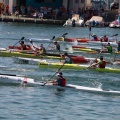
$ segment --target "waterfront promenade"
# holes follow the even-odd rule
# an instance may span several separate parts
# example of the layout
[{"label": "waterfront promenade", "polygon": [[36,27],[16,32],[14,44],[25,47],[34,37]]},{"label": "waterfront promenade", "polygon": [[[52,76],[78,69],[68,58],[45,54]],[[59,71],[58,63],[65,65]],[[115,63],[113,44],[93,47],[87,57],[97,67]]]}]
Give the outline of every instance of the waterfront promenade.
[{"label": "waterfront promenade", "polygon": [[44,24],[58,25],[63,25],[64,24],[66,20],[60,20],[50,19],[46,19],[32,18],[24,17],[20,15],[18,16],[20,17],[13,16],[15,15],[9,16],[1,15],[0,20],[0,21],[5,22],[15,22],[28,23]]}]

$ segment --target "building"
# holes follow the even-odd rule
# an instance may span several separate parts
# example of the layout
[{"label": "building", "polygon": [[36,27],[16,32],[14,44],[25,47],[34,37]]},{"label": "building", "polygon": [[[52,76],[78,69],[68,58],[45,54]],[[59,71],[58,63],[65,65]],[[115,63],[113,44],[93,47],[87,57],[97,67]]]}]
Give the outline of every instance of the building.
[{"label": "building", "polygon": [[[110,9],[110,4],[114,1],[118,1],[119,3],[119,10],[120,8],[120,1],[118,0],[0,0],[0,3],[4,3],[5,7],[7,5],[9,5],[9,12],[12,13],[13,4],[15,6],[25,5],[23,6],[31,6],[39,8],[42,6],[44,6],[56,8],[61,8],[59,7],[63,6],[68,10],[72,10],[76,12],[77,13],[79,8],[88,7],[88,8],[94,6],[95,6],[95,2],[96,4],[97,9],[101,4],[102,6],[102,2],[105,2],[107,7],[105,8]],[[97,4],[99,3],[100,5]]]}]

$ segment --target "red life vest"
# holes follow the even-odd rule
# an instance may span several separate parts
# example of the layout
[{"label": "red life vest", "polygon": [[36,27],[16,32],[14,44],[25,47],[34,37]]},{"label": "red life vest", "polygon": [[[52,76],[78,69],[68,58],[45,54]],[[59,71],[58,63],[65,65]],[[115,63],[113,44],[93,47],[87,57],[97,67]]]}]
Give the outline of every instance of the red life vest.
[{"label": "red life vest", "polygon": [[105,68],[106,64],[106,60],[105,62],[103,59],[102,64],[99,64],[99,68]]},{"label": "red life vest", "polygon": [[62,78],[62,81],[61,86],[65,86],[66,84],[66,79],[64,78]]}]

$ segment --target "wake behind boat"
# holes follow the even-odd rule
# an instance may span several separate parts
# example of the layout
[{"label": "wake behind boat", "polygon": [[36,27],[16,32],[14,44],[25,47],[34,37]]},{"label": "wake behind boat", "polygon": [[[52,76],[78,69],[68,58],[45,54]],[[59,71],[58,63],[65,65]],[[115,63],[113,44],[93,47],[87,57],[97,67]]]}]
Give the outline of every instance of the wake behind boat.
[{"label": "wake behind boat", "polygon": [[120,95],[120,91],[106,90],[104,90],[100,88],[95,88],[82,86],[70,84],[66,84],[66,85],[67,86],[63,87],[56,85],[54,85],[48,82],[46,84],[43,82],[37,82],[33,79],[25,77],[22,77],[18,75],[10,75],[0,74],[0,82],[2,86],[2,82],[5,86],[5,84],[12,85],[18,85],[26,87],[29,86],[33,87],[34,86],[39,86],[43,87],[41,86],[46,87],[44,86],[48,87],[63,88],[61,89],[65,88],[69,88],[76,89],[82,91],[93,93],[108,94],[116,95]]}]

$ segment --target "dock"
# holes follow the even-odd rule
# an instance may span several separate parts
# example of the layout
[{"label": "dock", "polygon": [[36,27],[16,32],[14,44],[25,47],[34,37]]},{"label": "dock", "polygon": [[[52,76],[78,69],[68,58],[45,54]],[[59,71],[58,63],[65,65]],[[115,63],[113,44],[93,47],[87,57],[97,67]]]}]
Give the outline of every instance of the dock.
[{"label": "dock", "polygon": [[0,18],[0,22],[13,22],[26,23],[30,23],[43,24],[57,25],[63,25],[64,24],[66,20],[60,20],[50,19],[46,19],[32,18],[25,17],[19,16],[20,17],[12,16],[8,16],[2,15]]}]

